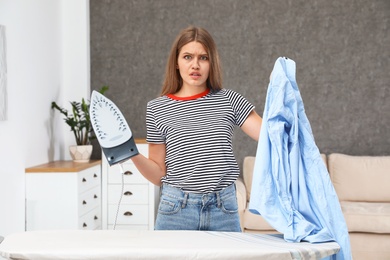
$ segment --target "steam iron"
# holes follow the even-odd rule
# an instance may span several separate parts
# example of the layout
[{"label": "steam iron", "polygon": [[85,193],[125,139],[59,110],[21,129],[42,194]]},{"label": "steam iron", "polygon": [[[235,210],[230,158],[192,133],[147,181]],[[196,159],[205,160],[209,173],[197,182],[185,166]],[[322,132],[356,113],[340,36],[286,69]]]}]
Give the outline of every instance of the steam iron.
[{"label": "steam iron", "polygon": [[90,106],[89,110],[92,126],[98,141],[107,160],[110,166],[127,160],[139,153],[134,140],[131,130],[119,108],[110,100],[103,95],[96,91],[92,91]]}]

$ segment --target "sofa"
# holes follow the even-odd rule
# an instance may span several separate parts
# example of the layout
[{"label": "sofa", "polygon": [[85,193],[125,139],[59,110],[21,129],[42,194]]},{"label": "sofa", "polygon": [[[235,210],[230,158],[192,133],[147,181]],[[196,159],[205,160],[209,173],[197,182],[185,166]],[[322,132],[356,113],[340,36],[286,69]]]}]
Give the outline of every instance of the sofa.
[{"label": "sofa", "polygon": [[[350,239],[352,255],[354,260],[365,259],[390,259],[390,156],[355,156],[337,153],[333,153],[328,155],[321,154],[340,202],[341,208],[348,228]],[[244,158],[242,176],[236,181],[237,195],[241,226],[243,232],[263,233],[278,233],[275,229],[266,222],[261,216],[249,212],[248,207],[251,193],[252,180],[255,156],[248,156]]]}]

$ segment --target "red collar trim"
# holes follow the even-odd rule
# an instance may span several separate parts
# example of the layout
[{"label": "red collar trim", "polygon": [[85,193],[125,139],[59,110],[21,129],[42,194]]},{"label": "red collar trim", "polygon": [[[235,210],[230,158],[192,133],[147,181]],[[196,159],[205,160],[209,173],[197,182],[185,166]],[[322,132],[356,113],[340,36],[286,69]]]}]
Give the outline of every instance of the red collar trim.
[{"label": "red collar trim", "polygon": [[174,100],[182,101],[193,100],[206,96],[208,93],[209,95],[210,90],[209,88],[207,89],[203,92],[192,96],[184,97],[179,97],[173,94],[167,94],[166,96]]}]

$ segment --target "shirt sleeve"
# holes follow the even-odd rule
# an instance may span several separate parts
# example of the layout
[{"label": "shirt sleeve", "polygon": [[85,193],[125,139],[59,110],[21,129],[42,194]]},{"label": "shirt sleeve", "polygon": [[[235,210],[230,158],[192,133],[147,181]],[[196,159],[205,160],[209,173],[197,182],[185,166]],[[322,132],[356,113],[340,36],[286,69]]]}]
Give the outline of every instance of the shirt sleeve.
[{"label": "shirt sleeve", "polygon": [[234,91],[228,89],[227,94],[229,99],[235,116],[235,124],[241,127],[242,125],[245,121],[250,113],[250,112],[256,107],[252,104],[245,98],[240,94]]},{"label": "shirt sleeve", "polygon": [[149,143],[161,144],[165,143],[165,137],[162,133],[157,127],[157,125],[153,111],[153,109],[150,104],[149,102],[147,106],[146,117],[146,122],[147,134],[146,141]]}]

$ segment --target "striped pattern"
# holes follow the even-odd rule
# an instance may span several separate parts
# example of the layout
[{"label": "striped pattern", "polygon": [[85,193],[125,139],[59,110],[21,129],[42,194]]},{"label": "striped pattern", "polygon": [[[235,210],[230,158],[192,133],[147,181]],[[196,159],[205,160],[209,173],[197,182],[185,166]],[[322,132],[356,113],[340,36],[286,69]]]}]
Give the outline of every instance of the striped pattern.
[{"label": "striped pattern", "polygon": [[[318,243],[311,244],[306,242],[296,243],[285,242],[282,235],[253,234],[237,232],[193,231],[167,231],[103,230],[56,230],[54,231],[29,231],[8,235],[0,245],[0,255],[8,259],[32,259],[47,260],[74,259],[97,260],[116,259],[120,260],[137,259],[156,259],[161,260],[184,259],[201,260],[206,259],[227,260],[318,260],[336,254],[341,248],[336,242]],[[333,256],[328,259],[337,259]]]},{"label": "striped pattern", "polygon": [[164,96],[154,99],[148,103],[146,119],[147,131],[147,143],[166,143],[166,156],[167,174],[161,181],[180,188],[187,192],[206,193],[218,191],[232,184],[237,178],[239,174],[239,169],[233,153],[232,140],[235,126],[241,126],[254,107],[244,97],[232,90],[223,89],[217,92],[211,92],[202,97],[196,99],[180,101]]},{"label": "striped pattern", "polygon": [[205,231],[209,234],[222,238],[226,238],[234,240],[241,243],[257,245],[259,247],[270,248],[274,248],[280,251],[289,251],[291,255],[291,259],[322,259],[328,256],[337,254],[340,250],[340,246],[335,242],[314,243],[304,242],[300,242],[294,243],[285,241],[282,234],[263,234],[249,233],[227,232],[219,232]]}]

